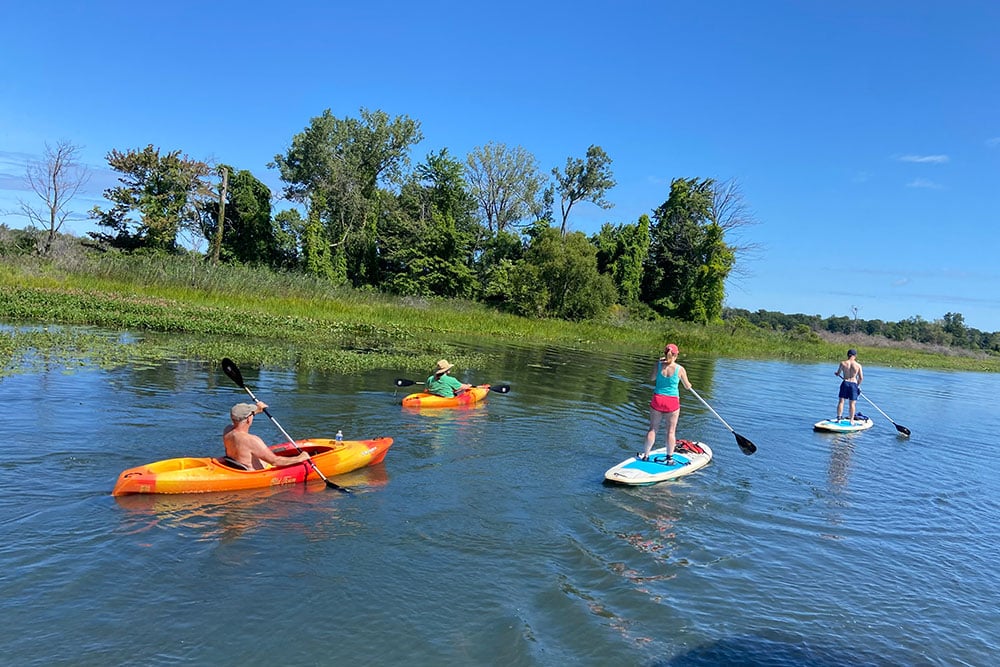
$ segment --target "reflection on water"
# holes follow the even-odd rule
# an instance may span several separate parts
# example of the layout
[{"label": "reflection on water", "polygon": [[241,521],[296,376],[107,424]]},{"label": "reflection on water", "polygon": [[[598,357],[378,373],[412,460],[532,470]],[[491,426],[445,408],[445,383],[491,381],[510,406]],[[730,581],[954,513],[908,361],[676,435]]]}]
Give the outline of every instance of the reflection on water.
[{"label": "reflection on water", "polygon": [[480,412],[486,409],[486,401],[482,401],[472,404],[441,408],[417,407],[404,406],[401,408],[404,413],[411,415],[418,415],[422,417],[428,418],[445,420],[451,422],[458,421],[470,412]]},{"label": "reflection on water", "polygon": [[851,459],[854,452],[855,439],[860,433],[854,434],[838,434],[829,437],[830,443],[830,454],[828,470],[829,489],[834,496],[840,495],[846,488],[848,481],[848,475],[851,465]]},{"label": "reflection on water", "polygon": [[[122,522],[122,530],[131,534],[140,534],[151,530],[196,529],[199,540],[233,540],[257,529],[263,524],[284,521],[315,509],[320,504],[331,514],[336,515],[336,504],[324,502],[333,493],[321,480],[309,483],[240,491],[196,494],[134,494],[114,497],[116,504],[127,512]],[[337,484],[348,488],[354,493],[363,493],[385,486],[390,479],[384,463],[331,477]]]}]

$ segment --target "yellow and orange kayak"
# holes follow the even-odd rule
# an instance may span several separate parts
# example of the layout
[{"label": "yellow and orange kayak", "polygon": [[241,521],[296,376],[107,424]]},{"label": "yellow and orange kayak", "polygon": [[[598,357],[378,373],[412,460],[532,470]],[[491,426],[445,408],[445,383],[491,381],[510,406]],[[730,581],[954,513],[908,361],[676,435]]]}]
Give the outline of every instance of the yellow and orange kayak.
[{"label": "yellow and orange kayak", "polygon": [[[119,477],[111,495],[164,493],[168,494],[228,491],[301,483],[321,478],[308,463],[250,471],[236,469],[220,458],[198,457],[186,457],[160,461],[124,470]],[[372,439],[340,442],[330,439],[309,439],[296,441],[297,448],[309,453],[312,461],[326,477],[330,477],[382,462],[394,440],[388,436]],[[295,445],[288,442],[271,446],[275,453],[282,456],[295,456],[298,452]]]},{"label": "yellow and orange kayak", "polygon": [[490,384],[473,387],[467,391],[453,397],[444,397],[424,392],[414,393],[405,397],[402,401],[403,407],[415,407],[426,408],[463,406],[475,404],[484,399],[490,391]]}]

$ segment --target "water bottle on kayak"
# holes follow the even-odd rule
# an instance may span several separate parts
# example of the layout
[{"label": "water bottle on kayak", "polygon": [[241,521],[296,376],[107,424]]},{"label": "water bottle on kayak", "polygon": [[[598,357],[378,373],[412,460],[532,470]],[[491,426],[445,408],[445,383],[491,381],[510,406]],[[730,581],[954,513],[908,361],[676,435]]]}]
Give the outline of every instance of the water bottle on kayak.
[{"label": "water bottle on kayak", "polygon": [[336,434],[335,439],[338,443],[343,441],[343,434],[341,430],[337,430],[339,431]]}]

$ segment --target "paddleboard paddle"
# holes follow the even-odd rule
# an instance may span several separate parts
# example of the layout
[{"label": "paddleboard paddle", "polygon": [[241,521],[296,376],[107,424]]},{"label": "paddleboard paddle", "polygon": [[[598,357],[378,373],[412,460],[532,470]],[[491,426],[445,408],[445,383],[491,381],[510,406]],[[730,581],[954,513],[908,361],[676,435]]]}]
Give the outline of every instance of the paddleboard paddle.
[{"label": "paddleboard paddle", "polygon": [[747,438],[736,432],[692,387],[690,390],[698,399],[706,407],[732,432],[735,437],[737,443],[743,453],[747,455],[751,455],[755,453],[757,449],[756,445]]},{"label": "paddleboard paddle", "polygon": [[859,392],[865,399],[868,402],[877,410],[891,422],[898,432],[906,436],[910,436],[910,430],[906,427],[896,423],[872,401],[868,397],[868,396],[859,390]]}]

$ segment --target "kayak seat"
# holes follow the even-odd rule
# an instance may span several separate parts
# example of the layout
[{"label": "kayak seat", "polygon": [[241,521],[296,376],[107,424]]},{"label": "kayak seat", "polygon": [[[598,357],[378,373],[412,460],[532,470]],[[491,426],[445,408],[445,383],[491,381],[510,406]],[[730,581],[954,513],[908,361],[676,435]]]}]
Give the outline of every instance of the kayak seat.
[{"label": "kayak seat", "polygon": [[238,461],[228,456],[224,456],[219,459],[223,464],[231,468],[242,471],[250,471],[251,469],[246,466]]}]

